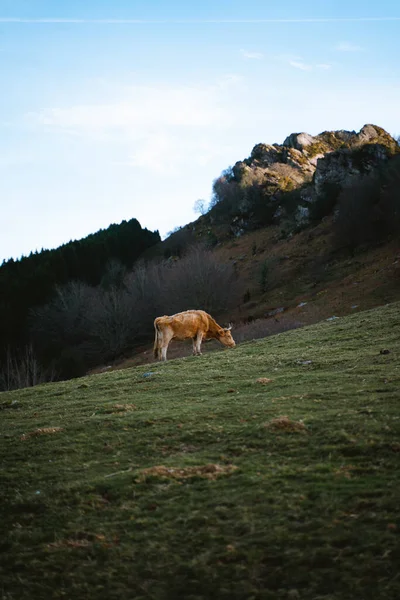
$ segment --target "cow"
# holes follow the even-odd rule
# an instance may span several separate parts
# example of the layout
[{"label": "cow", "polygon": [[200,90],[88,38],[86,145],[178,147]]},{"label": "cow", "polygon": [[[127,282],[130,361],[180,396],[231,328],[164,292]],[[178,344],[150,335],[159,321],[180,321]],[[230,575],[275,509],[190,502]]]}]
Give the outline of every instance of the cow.
[{"label": "cow", "polygon": [[193,355],[201,355],[201,344],[203,339],[216,339],[225,346],[232,348],[236,345],[231,334],[231,326],[224,328],[220,327],[216,322],[209,314],[202,310],[188,310],[169,316],[161,316],[156,318],[154,322],[155,333],[154,352],[154,358],[165,361],[167,360],[167,351],[169,344],[172,339],[182,340],[191,338],[193,342]]}]

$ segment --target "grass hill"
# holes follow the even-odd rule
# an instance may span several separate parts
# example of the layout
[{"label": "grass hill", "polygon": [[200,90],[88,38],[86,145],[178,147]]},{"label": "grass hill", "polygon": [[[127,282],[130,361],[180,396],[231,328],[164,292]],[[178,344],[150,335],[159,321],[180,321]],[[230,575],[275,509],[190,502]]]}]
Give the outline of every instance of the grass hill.
[{"label": "grass hill", "polygon": [[[222,324],[233,322],[233,336],[239,342],[267,336],[318,322],[334,316],[341,317],[400,300],[400,252],[397,240],[393,239],[374,246],[363,246],[353,253],[336,251],[333,246],[333,217],[327,217],[323,221],[286,238],[280,236],[280,226],[273,226],[246,233],[239,237],[221,243],[213,248],[213,255],[220,263],[234,266],[240,291],[237,304],[219,315]],[[134,351],[131,357],[109,363],[113,370],[154,361],[150,344]],[[172,342],[168,356],[173,358],[191,355],[191,343]],[[220,349],[220,344],[211,341],[203,345],[203,353]],[[100,371],[104,365],[94,371]]]},{"label": "grass hill", "polygon": [[1,422],[1,578],[3,599],[61,598],[212,599],[368,599],[394,600],[400,596],[399,492],[400,484],[399,353],[400,302],[241,345],[233,350],[140,367],[0,394]]}]

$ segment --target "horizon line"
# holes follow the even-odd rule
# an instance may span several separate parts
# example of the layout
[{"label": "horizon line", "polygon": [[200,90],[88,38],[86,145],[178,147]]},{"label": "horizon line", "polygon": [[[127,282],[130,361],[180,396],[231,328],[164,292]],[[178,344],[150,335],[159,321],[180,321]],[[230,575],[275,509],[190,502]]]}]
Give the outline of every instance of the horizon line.
[{"label": "horizon line", "polygon": [[377,22],[400,21],[400,17],[395,17],[355,17],[309,18],[299,18],[287,19],[283,18],[267,19],[128,19],[102,19],[58,18],[57,17],[41,18],[5,17],[0,17],[0,23],[43,24],[143,24],[243,24],[272,23],[319,23],[342,22]]}]

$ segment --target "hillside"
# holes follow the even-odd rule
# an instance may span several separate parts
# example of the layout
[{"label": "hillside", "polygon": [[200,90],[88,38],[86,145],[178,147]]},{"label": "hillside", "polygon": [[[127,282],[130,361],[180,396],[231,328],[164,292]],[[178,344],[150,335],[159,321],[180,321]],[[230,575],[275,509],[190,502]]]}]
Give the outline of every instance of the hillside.
[{"label": "hillside", "polygon": [[[213,256],[223,264],[233,265],[240,290],[237,303],[220,314],[221,323],[226,324],[233,321],[233,336],[239,342],[276,334],[291,329],[319,322],[332,317],[341,317],[400,300],[400,247],[396,239],[377,245],[360,248],[353,255],[346,252],[337,252],[332,249],[333,217],[327,217],[323,222],[308,227],[290,237],[281,238],[279,226],[273,226],[246,233],[239,237],[224,242],[213,248]],[[150,339],[149,344],[138,348],[127,358],[109,363],[106,366],[116,369],[154,362]],[[191,355],[191,343],[172,342],[169,352],[170,359]],[[203,352],[220,350],[221,346],[216,342],[210,341],[203,345]],[[94,371],[102,371],[103,365]],[[264,273],[265,281],[261,280]]]},{"label": "hillside", "polygon": [[[306,133],[292,133],[280,144],[256,144],[248,158],[238,161],[214,181],[212,201],[205,213],[161,242],[158,233],[145,230],[133,219],[53,251],[46,251],[0,266],[0,389],[11,389],[55,379],[67,379],[107,367],[118,368],[152,361],[150,349],[155,316],[200,307],[224,323],[233,322],[235,339],[240,342],[373,307],[400,299],[398,281],[400,221],[400,147],[396,140],[377,125],[365,125],[359,132],[339,130],[312,136]],[[188,349],[183,345],[172,345],[170,357],[185,355]]]},{"label": "hillside", "polygon": [[[144,257],[148,260],[160,259],[179,260],[191,245],[198,243],[211,247],[215,259],[234,268],[239,291],[235,300],[217,315],[223,322],[234,322],[234,335],[239,341],[260,337],[377,306],[400,299],[399,275],[400,253],[398,242],[400,231],[400,208],[398,191],[400,183],[399,143],[381,128],[374,125],[365,125],[359,132],[341,131],[324,132],[314,137],[306,133],[290,134],[281,145],[256,144],[248,158],[238,162],[215,180],[213,200],[206,214],[172,234],[169,238],[145,252]],[[153,361],[148,350],[135,354],[130,360],[116,363],[115,368]],[[181,344],[172,345],[170,356],[183,356],[191,351]],[[209,344],[208,349],[216,349],[217,344]]]},{"label": "hillside", "polygon": [[400,478],[399,361],[400,302],[240,346],[235,349],[199,358],[191,357],[152,366],[151,370],[136,368],[0,394],[2,550],[0,573],[4,598],[21,600],[35,598],[151,598],[158,600],[174,598],[223,599],[273,598],[395,600],[400,594],[398,567],[400,557],[398,507]]}]

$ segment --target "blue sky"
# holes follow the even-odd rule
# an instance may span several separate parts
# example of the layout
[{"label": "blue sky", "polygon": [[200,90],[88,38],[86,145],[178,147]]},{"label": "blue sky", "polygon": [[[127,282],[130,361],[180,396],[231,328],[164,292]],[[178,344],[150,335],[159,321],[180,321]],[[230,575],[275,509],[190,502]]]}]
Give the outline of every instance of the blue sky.
[{"label": "blue sky", "polygon": [[178,1],[94,0],[0,0],[0,261],[78,239],[116,222],[136,217],[144,227],[165,233],[196,218],[192,206],[198,198],[209,200],[213,181],[224,168],[249,155],[256,142],[281,143],[290,132],[306,131],[312,134],[334,129],[358,130],[366,123],[378,124],[394,135],[400,135],[400,64],[399,57],[400,3],[396,0],[383,0],[375,4],[352,0],[288,0],[284,3],[255,0],[251,2],[204,0],[200,3]]}]

